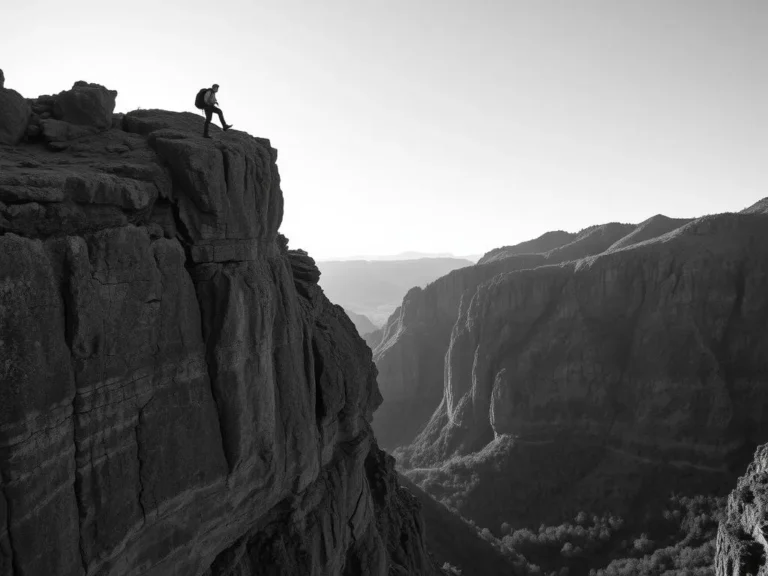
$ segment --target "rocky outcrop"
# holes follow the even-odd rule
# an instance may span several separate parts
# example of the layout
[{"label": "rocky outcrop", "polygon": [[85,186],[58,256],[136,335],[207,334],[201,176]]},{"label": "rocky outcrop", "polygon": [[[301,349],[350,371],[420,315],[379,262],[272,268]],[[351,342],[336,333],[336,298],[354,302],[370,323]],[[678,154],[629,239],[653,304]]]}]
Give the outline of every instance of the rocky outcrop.
[{"label": "rocky outcrop", "polygon": [[[413,445],[400,451],[405,467],[438,467],[449,459],[472,455],[477,477],[465,509],[482,511],[487,526],[509,519],[558,522],[560,511],[589,504],[624,514],[650,493],[678,490],[720,491],[733,480],[756,445],[768,438],[765,416],[768,411],[768,361],[765,356],[768,340],[768,219],[761,213],[715,215],[697,219],[658,237],[577,261],[499,274],[463,300],[445,359],[444,398],[431,421]],[[615,487],[597,499],[606,485]],[[526,482],[524,476],[540,479],[537,483]]]},{"label": "rocky outcrop", "polygon": [[317,284],[319,273],[307,253],[290,249],[278,231],[284,210],[275,151],[268,141],[232,130],[212,141],[198,138],[200,119],[194,115],[148,110],[129,113],[112,129],[113,92],[79,82],[70,95],[36,101],[38,116],[46,105],[67,124],[94,128],[87,134],[63,133],[56,147],[35,140],[0,153],[0,526],[0,575],[256,575],[269,565],[271,575],[431,574],[435,572],[424,546],[418,508],[397,486],[392,467],[374,444],[369,422],[381,401],[370,351],[340,307],[330,304]]},{"label": "rocky outcrop", "polygon": [[[391,316],[381,335],[370,338],[371,342],[378,343],[374,350],[374,356],[379,372],[379,385],[385,400],[374,419],[374,429],[381,445],[387,450],[409,443],[424,426],[440,403],[443,396],[444,361],[451,339],[451,331],[456,321],[462,299],[469,300],[479,285],[501,273],[538,267],[598,254],[606,250],[621,238],[635,230],[635,225],[613,223],[589,228],[578,234],[555,232],[546,234],[536,240],[490,253],[481,260],[482,264],[453,271],[422,289],[414,288],[407,293],[401,306]],[[551,248],[543,253],[529,253],[533,249]]]},{"label": "rocky outcrop", "polygon": [[768,516],[768,445],[763,445],[756,451],[754,459],[743,476],[739,478],[736,488],[729,497],[725,518],[721,521],[717,541],[717,548],[715,570],[717,576],[762,576],[768,573],[768,541],[766,541],[766,520]]},{"label": "rocky outcrop", "polygon": [[117,91],[109,90],[100,85],[79,81],[74,84],[72,89],[59,94],[54,103],[54,117],[68,123],[83,126],[90,126],[102,130],[112,127],[112,115],[116,102]]},{"label": "rocky outcrop", "polygon": [[41,140],[47,143],[49,149],[59,151],[67,149],[73,141],[105,131],[113,126],[115,118],[113,112],[116,101],[117,92],[96,84],[79,81],[70,89],[53,96],[45,95],[28,101],[31,106],[31,114],[26,132],[26,138],[33,142]]},{"label": "rocky outcrop", "polygon": [[0,145],[15,145],[19,143],[25,135],[29,121],[31,112],[29,105],[23,97],[18,92],[4,87],[5,78],[0,69]]}]

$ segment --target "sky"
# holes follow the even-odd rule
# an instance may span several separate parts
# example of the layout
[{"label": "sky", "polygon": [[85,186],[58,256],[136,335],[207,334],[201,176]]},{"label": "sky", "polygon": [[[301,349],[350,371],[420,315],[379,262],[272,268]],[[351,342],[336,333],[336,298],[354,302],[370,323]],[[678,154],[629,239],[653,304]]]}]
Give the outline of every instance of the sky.
[{"label": "sky", "polygon": [[282,229],[293,248],[304,248],[317,259],[414,251],[470,255],[533,238],[549,230],[577,231],[587,226],[614,221],[638,223],[656,214],[684,217],[739,210],[768,195],[768,0],[221,0],[28,0],[0,2],[0,62],[7,84],[29,98],[68,89],[79,79],[118,90],[117,112],[149,107],[192,112],[196,90],[218,82],[220,105],[233,128],[269,139],[276,149],[286,209]]}]

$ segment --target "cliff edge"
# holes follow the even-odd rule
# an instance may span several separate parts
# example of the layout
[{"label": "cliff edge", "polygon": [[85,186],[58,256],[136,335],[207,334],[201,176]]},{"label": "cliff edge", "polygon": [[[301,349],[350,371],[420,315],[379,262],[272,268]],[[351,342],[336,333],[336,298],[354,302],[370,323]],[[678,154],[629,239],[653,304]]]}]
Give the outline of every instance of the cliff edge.
[{"label": "cliff edge", "polygon": [[369,424],[380,399],[371,353],[342,309],[328,302],[317,284],[320,272],[306,252],[290,249],[278,231],[284,211],[275,151],[266,140],[232,130],[209,141],[200,137],[200,116],[149,109],[113,115],[116,92],[80,81],[71,90],[29,101],[2,87],[0,123],[0,576],[43,575],[235,575],[436,574],[426,549],[418,502],[398,484],[391,459],[378,449]]}]

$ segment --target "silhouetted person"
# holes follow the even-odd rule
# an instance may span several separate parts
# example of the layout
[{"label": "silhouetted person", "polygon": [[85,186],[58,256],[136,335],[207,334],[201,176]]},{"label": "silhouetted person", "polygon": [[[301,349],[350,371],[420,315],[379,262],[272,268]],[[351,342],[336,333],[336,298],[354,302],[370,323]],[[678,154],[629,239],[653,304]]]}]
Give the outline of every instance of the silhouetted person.
[{"label": "silhouetted person", "polygon": [[204,130],[203,137],[210,138],[209,133],[209,128],[213,113],[217,113],[224,132],[233,126],[226,124],[221,110],[215,105],[218,104],[215,95],[219,88],[218,84],[214,84],[211,88],[200,90],[196,98],[196,107],[203,109],[206,117],[204,125]]}]

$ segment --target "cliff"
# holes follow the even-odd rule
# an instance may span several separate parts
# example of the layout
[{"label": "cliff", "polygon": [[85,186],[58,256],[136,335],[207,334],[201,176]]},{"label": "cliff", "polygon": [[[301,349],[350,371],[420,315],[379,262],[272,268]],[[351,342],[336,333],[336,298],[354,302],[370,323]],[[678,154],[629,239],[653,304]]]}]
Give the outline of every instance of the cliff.
[{"label": "cliff", "polygon": [[381,401],[370,351],[341,308],[330,303],[317,285],[320,272],[305,251],[287,249],[287,239],[278,233],[284,208],[275,152],[268,141],[236,131],[214,131],[213,141],[200,138],[202,119],[194,114],[142,109],[123,116],[113,114],[116,92],[79,81],[72,90],[28,101],[4,88],[0,94],[0,435],[0,575],[279,575],[435,574],[424,544],[423,522],[416,499],[398,485],[392,459],[378,449],[368,423]]},{"label": "cliff", "polygon": [[496,526],[505,521],[517,526],[559,521],[580,509],[608,511],[642,521],[641,514],[672,493],[717,494],[729,489],[757,444],[766,440],[768,361],[764,353],[768,345],[768,222],[763,210],[749,209],[740,213],[709,216],[682,223],[656,217],[601,254],[555,265],[550,264],[498,274],[462,298],[445,357],[443,394],[439,407],[418,438],[398,453],[411,478],[451,499],[460,498],[459,509],[485,526]]},{"label": "cliff", "polygon": [[375,415],[373,426],[381,445],[386,449],[408,444],[424,426],[440,403],[443,396],[444,362],[451,340],[451,333],[458,316],[461,301],[472,297],[478,286],[501,273],[560,263],[602,253],[644,225],[611,223],[586,229],[577,234],[558,232],[547,233],[535,240],[491,251],[483,257],[477,265],[453,271],[422,289],[414,288],[407,293],[402,304],[392,315],[383,329],[377,334],[366,337],[370,344],[375,344],[374,356],[379,372],[379,385],[385,401]]}]

